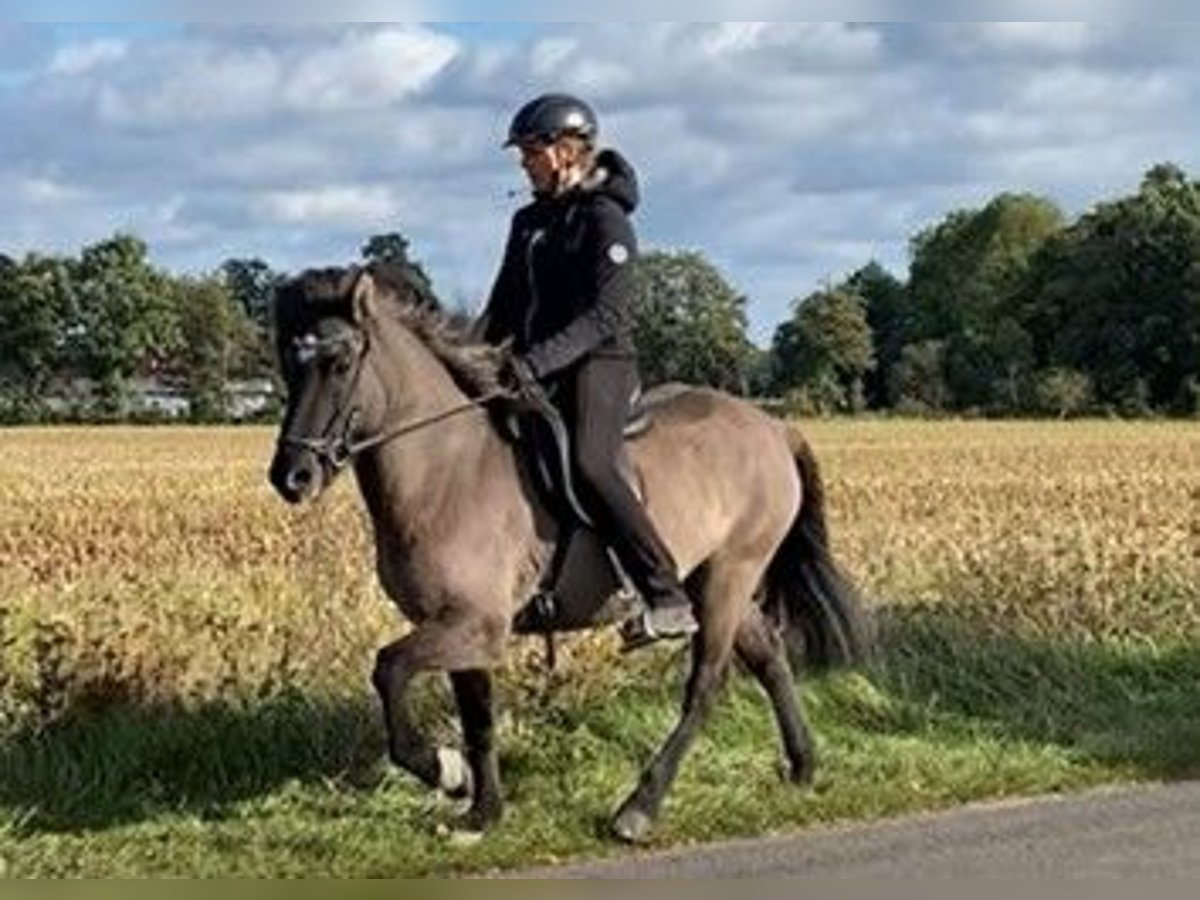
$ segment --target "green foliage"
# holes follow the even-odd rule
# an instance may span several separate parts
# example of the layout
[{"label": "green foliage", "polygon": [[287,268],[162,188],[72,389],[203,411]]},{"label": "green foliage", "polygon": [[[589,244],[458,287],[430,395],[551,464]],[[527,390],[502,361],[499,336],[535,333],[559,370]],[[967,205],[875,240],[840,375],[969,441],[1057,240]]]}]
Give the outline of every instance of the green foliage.
[{"label": "green foliage", "polygon": [[1084,373],[1074,370],[1055,367],[1047,370],[1039,375],[1034,390],[1035,408],[1040,412],[1064,418],[1084,412],[1089,406],[1092,400],[1092,389],[1090,379]]},{"label": "green foliage", "polygon": [[[663,658],[615,671],[594,688],[578,692],[548,677],[533,699],[509,702],[498,737],[510,807],[499,829],[474,846],[457,847],[437,833],[455,814],[410,778],[390,771],[380,753],[377,712],[360,691],[329,697],[299,695],[194,709],[139,707],[79,720],[3,746],[0,758],[0,853],[13,877],[415,877],[522,868],[615,852],[599,827],[673,723],[682,686],[677,661]],[[1191,688],[1200,674],[1197,656],[1188,648],[1144,642],[1085,644],[1000,631],[925,610],[888,613],[877,672],[805,683],[803,699],[820,743],[817,782],[809,791],[779,781],[776,727],[755,685],[734,678],[679,775],[656,837],[657,848],[957,806],[965,802],[1076,790],[1100,784],[1182,777],[1194,766],[1199,727]]]},{"label": "green foliage", "polygon": [[1038,324],[1039,349],[1047,365],[1073,368],[1090,376],[1098,402],[1123,413],[1141,413],[1154,409],[1189,412],[1189,382],[1200,373],[1200,188],[1173,165],[1158,165],[1148,172],[1137,194],[1098,206],[1064,231],[1047,247],[1032,296]]},{"label": "green foliage", "polygon": [[1001,194],[980,210],[962,210],[951,213],[937,225],[918,234],[912,243],[913,257],[909,286],[914,314],[912,341],[944,341],[946,385],[955,408],[1020,409],[1025,386],[1033,370],[1033,340],[1028,331],[1023,303],[1038,252],[1063,226],[1062,214],[1049,200],[1029,195]]},{"label": "green foliage", "polygon": [[[979,209],[956,209],[912,237],[909,279],[903,282],[872,261],[838,284],[810,293],[777,328],[769,351],[754,348],[746,334],[746,300],[700,252],[651,251],[639,261],[633,312],[635,334],[646,384],[681,380],[755,395],[778,394],[795,411],[820,412],[894,408],[924,413],[956,412],[1068,416],[1091,410],[1129,416],[1200,414],[1200,185],[1173,163],[1160,163],[1146,172],[1136,193],[1099,204],[1070,224],[1052,202],[1030,194],[1001,193]],[[63,413],[61,393],[82,382],[93,386],[98,400],[78,399],[83,417],[127,415],[126,389],[133,376],[193,373],[188,380],[202,419],[216,415],[216,378],[273,377],[274,361],[269,339],[270,299],[282,276],[259,258],[230,258],[218,270],[233,311],[199,280],[170,275],[150,265],[145,244],[132,235],[119,234],[83,249],[78,258],[31,254],[20,261],[0,254],[0,421],[34,421]],[[429,278],[400,232],[371,235],[360,248],[364,261],[403,265],[432,304],[438,304]]]},{"label": "green foliage", "polygon": [[897,408],[905,413],[928,414],[939,413],[947,409],[950,398],[950,392],[946,382],[945,367],[945,345],[943,341],[927,340],[907,345],[903,348],[900,359],[892,370],[889,391],[895,399]]},{"label": "green foliage", "polygon": [[270,311],[274,291],[284,278],[284,274],[276,272],[263,260],[256,258],[229,258],[220,265],[220,272],[228,289],[246,316],[265,332],[269,326]]},{"label": "green foliage", "polygon": [[777,390],[793,395],[796,412],[812,412],[859,411],[864,407],[863,377],[875,367],[874,349],[863,298],[844,288],[834,288],[812,294],[795,304],[793,317],[777,329],[773,343]]},{"label": "green foliage", "polygon": [[225,389],[232,375],[242,369],[243,360],[260,353],[260,332],[222,278],[211,276],[200,278],[183,277],[174,283],[174,298],[182,339],[179,361],[180,373],[186,385],[191,419],[202,422],[216,422],[226,419]]},{"label": "green foliage", "polygon": [[643,377],[648,385],[674,381],[711,385],[744,394],[754,352],[746,334],[745,298],[736,292],[713,265],[697,252],[653,252],[642,255],[637,264],[635,295],[633,305],[635,335]]},{"label": "green foliage", "polygon": [[900,359],[904,347],[912,336],[914,312],[908,287],[876,262],[873,261],[849,276],[843,288],[862,298],[874,348],[875,364],[865,375],[863,384],[866,402],[870,408],[881,409],[892,405],[892,398],[889,392],[888,376]]},{"label": "green foliage", "polygon": [[97,384],[99,412],[110,416],[121,412],[129,378],[142,371],[152,371],[164,360],[169,359],[180,345],[181,335],[168,277],[148,264],[146,244],[134,237],[120,234],[86,248],[72,267],[72,302],[66,333],[68,352],[83,374]]},{"label": "green foliage", "polygon": [[371,236],[360,250],[361,257],[368,262],[388,263],[404,268],[412,278],[414,284],[428,302],[435,306],[440,306],[433,288],[432,281],[420,263],[409,256],[410,242],[398,232],[389,232]]},{"label": "green foliage", "polygon": [[31,254],[19,263],[5,256],[0,263],[0,414],[9,419],[34,421],[41,415],[43,400],[53,377],[62,368],[64,332],[72,297],[71,273],[63,260]]}]

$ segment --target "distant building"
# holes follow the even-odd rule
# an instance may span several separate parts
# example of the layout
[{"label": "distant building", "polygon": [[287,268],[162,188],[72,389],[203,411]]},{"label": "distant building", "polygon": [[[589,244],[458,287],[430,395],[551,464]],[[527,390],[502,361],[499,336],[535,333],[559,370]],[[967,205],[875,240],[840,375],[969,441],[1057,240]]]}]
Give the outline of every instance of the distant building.
[{"label": "distant building", "polygon": [[[136,418],[186,419],[191,411],[185,383],[179,381],[156,378],[135,378],[127,386],[122,414]],[[245,420],[270,412],[278,403],[278,390],[269,378],[229,381],[224,388],[226,416],[233,421]],[[45,399],[46,406],[52,413],[63,416],[86,415],[96,402],[95,382],[84,378],[73,378],[57,381]]]}]

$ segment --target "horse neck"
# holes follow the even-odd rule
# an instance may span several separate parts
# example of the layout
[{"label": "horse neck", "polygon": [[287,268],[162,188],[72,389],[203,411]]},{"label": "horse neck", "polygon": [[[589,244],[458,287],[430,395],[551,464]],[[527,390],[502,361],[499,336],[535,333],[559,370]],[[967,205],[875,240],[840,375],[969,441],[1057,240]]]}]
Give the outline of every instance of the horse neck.
[{"label": "horse neck", "polygon": [[[489,452],[507,452],[492,427],[486,411],[480,406],[434,422],[386,443],[360,459],[355,468],[368,508],[375,518],[423,519],[434,503],[467,490],[480,460]],[[381,333],[377,354],[378,373],[388,395],[383,428],[431,419],[469,403],[469,397],[458,387],[445,365],[413,333],[395,323]]]}]

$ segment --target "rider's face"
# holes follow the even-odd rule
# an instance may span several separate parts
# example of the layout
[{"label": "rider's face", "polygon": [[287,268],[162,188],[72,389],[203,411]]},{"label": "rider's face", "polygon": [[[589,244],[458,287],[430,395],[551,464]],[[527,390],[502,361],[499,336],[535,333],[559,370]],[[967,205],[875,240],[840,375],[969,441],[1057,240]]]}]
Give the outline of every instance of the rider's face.
[{"label": "rider's face", "polygon": [[557,188],[562,173],[568,166],[563,146],[559,144],[532,141],[518,145],[520,163],[534,191],[539,193],[552,192]]}]

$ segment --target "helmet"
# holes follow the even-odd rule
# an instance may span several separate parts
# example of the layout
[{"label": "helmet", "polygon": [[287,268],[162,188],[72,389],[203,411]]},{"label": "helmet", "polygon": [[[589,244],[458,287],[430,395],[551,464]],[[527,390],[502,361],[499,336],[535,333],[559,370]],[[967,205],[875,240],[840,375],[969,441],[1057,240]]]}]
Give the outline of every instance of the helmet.
[{"label": "helmet", "polygon": [[551,142],[563,135],[569,134],[578,136],[592,143],[598,133],[598,122],[595,113],[587,103],[573,96],[564,94],[544,94],[528,102],[518,110],[511,122],[505,147],[532,141]]}]

